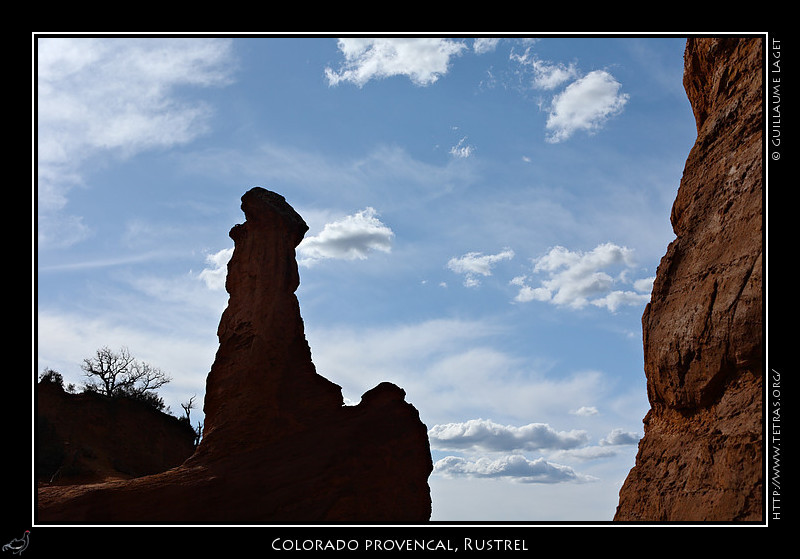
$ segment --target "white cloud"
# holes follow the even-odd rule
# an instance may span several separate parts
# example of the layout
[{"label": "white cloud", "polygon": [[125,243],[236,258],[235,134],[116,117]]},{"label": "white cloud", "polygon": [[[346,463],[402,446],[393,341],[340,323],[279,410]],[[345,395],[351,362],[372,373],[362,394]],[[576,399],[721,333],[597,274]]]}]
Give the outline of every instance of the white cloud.
[{"label": "white cloud", "polygon": [[519,427],[499,424],[490,420],[474,419],[465,422],[436,425],[430,429],[428,433],[432,448],[440,450],[505,451],[548,449],[562,449],[573,448],[588,443],[587,432],[574,430],[568,432],[558,431],[543,423],[533,423]]},{"label": "white cloud", "polygon": [[641,293],[645,293],[650,294],[652,290],[653,284],[655,277],[648,277],[650,278],[645,278],[634,281],[634,286],[635,290]]},{"label": "white cloud", "polygon": [[227,248],[206,256],[206,261],[212,266],[201,271],[198,277],[204,282],[209,289],[214,290],[221,290],[225,288],[225,283],[227,275],[227,265],[233,253],[234,248]]},{"label": "white cloud", "polygon": [[641,438],[639,434],[631,432],[626,432],[621,429],[613,429],[611,433],[606,437],[600,440],[599,443],[602,446],[629,445],[637,444]]},{"label": "white cloud", "polygon": [[650,299],[650,295],[638,293],[631,291],[613,291],[604,297],[593,300],[591,305],[607,308],[610,312],[615,312],[622,306],[633,306],[646,304]]},{"label": "white cloud", "polygon": [[480,284],[480,280],[471,275],[467,275],[463,283],[464,286],[469,288],[478,287]]},{"label": "white cloud", "polygon": [[462,43],[448,39],[436,38],[340,38],[337,45],[346,59],[338,72],[326,67],[325,73],[330,85],[335,85],[349,81],[361,87],[371,80],[401,75],[409,77],[414,84],[425,86],[434,83],[439,77],[447,72],[451,57],[459,55],[467,46]]},{"label": "white cloud", "polygon": [[596,407],[590,406],[583,406],[572,412],[576,415],[581,416],[589,416],[598,415],[599,412]]},{"label": "white cloud", "polygon": [[570,467],[546,461],[543,457],[531,461],[521,455],[511,455],[493,459],[483,457],[473,461],[461,457],[449,456],[437,461],[434,466],[434,473],[451,477],[463,476],[481,478],[504,478],[525,483],[553,483],[594,481],[591,477],[578,474]]},{"label": "white cloud", "polygon": [[614,457],[618,455],[617,451],[608,447],[594,446],[589,446],[580,448],[558,451],[548,455],[548,459],[563,461],[576,461],[587,462]]},{"label": "white cloud", "polygon": [[206,131],[211,109],[203,104],[182,99],[175,91],[180,86],[206,87],[223,85],[229,82],[232,54],[230,41],[221,39],[39,38],[37,43],[37,158],[39,237],[41,244],[65,245],[84,238],[90,231],[79,216],[62,215],[69,190],[82,183],[85,166],[90,158],[100,155],[127,157],[152,148],[166,148],[191,141]]},{"label": "white cloud", "polygon": [[574,64],[567,65],[545,61],[538,58],[528,49],[523,55],[511,53],[511,60],[530,68],[533,74],[532,81],[533,88],[547,90],[551,90],[556,88],[567,81],[573,79],[579,74]]},{"label": "white cloud", "polygon": [[532,288],[526,285],[522,285],[517,295],[514,300],[523,303],[533,301],[549,301],[551,298],[551,292],[546,288]]},{"label": "white cloud", "polygon": [[514,256],[514,251],[508,248],[497,254],[483,255],[485,254],[477,252],[471,252],[456,258],[451,258],[448,262],[447,267],[452,271],[456,273],[466,275],[464,285],[468,287],[474,287],[480,284],[480,280],[474,276],[478,275],[487,276],[492,276],[492,269],[496,263],[505,260],[511,260]]},{"label": "white cloud", "polygon": [[[589,304],[607,308],[613,312],[623,305],[638,305],[646,303],[649,299],[649,294],[612,289],[618,284],[627,282],[627,274],[634,265],[632,249],[605,242],[587,253],[572,251],[560,246],[554,247],[545,255],[535,261],[533,272],[547,274],[547,279],[542,280],[539,287],[532,287],[526,283],[527,278],[521,276],[513,279],[511,283],[521,288],[514,300],[522,303],[536,300],[550,302],[555,305],[579,309]],[[647,280],[638,280],[633,284],[641,288],[646,288],[649,284]],[[615,278],[607,272],[611,269],[622,270]]]},{"label": "white cloud", "polygon": [[363,210],[339,220],[326,224],[318,235],[305,238],[298,247],[298,262],[303,265],[310,265],[319,260],[328,259],[342,259],[347,260],[366,259],[371,251],[377,250],[384,252],[390,252],[394,235],[393,231],[378,219],[374,208],[368,207]]},{"label": "white cloud", "polygon": [[494,51],[501,39],[499,38],[476,38],[473,42],[473,51],[478,54],[483,54],[489,52]]},{"label": "white cloud", "polygon": [[619,113],[628,101],[629,95],[620,92],[621,85],[608,71],[596,70],[573,82],[553,99],[546,127],[550,132],[547,140],[553,144],[567,139],[575,132],[581,130],[591,133],[600,128],[607,119]]},{"label": "white cloud", "polygon": [[518,64],[523,87],[544,92],[555,92],[561,88],[549,101],[545,98],[538,99],[538,106],[548,112],[546,127],[548,133],[545,139],[552,144],[567,140],[577,131],[593,133],[602,127],[608,119],[620,113],[629,99],[629,95],[621,92],[621,84],[606,70],[596,70],[582,76],[575,62],[567,64],[542,60],[529,48],[522,54],[511,52],[510,60]]},{"label": "white cloud", "polygon": [[449,153],[453,156],[457,158],[468,158],[473,154],[475,149],[474,146],[469,145],[465,143],[467,138],[463,137],[456,145],[451,148]]}]

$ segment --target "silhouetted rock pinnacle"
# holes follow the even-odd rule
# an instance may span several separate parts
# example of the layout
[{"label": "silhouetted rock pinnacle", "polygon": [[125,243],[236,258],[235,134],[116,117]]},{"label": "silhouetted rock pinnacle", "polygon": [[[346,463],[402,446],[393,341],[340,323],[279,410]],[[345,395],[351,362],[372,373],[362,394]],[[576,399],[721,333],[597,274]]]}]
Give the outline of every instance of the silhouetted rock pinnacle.
[{"label": "silhouetted rock pinnacle", "polygon": [[300,283],[294,250],[309,228],[282,196],[256,186],[241,197],[246,220],[229,231],[235,245],[225,286],[231,296],[218,328],[219,348],[206,383],[204,436],[195,453],[180,467],[132,480],[87,486],[47,487],[39,488],[37,518],[39,522],[77,522],[110,523],[139,522],[203,523],[366,522],[416,523],[428,521],[432,512],[428,479],[433,467],[426,429],[416,409],[405,401],[405,391],[390,383],[382,383],[366,393],[357,406],[344,406],[340,387],[316,373],[294,292]]}]

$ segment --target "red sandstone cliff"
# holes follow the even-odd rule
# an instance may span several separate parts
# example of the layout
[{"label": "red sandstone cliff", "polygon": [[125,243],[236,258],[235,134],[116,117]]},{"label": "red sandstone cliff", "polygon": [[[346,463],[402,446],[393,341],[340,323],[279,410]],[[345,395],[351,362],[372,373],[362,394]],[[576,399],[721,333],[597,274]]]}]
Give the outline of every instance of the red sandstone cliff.
[{"label": "red sandstone cliff", "polygon": [[765,368],[762,271],[763,230],[762,219],[763,42],[762,38],[689,38],[685,52],[684,86],[695,115],[698,136],[687,160],[671,216],[675,236],[659,266],[650,301],[642,317],[645,369],[650,410],[644,419],[645,435],[640,442],[635,464],[622,487],[615,521],[754,521],[763,520],[763,375]]},{"label": "red sandstone cliff", "polygon": [[204,437],[194,454],[184,464],[165,472],[130,480],[38,489],[37,522],[236,524],[311,522],[425,522],[431,517],[431,500],[427,479],[433,469],[426,428],[401,388],[385,382],[364,394],[358,406],[344,406],[340,387],[316,374],[294,291],[300,284],[294,250],[307,230],[305,222],[281,196],[257,186],[241,198],[246,221],[230,230],[236,247],[228,268],[226,287],[231,297],[218,327],[220,346],[207,380]]}]

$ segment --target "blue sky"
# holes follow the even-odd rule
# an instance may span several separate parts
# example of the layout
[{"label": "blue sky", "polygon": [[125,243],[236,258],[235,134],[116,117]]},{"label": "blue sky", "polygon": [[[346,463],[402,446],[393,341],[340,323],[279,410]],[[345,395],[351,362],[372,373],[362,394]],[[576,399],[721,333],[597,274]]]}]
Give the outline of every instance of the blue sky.
[{"label": "blue sky", "polygon": [[[345,398],[356,403],[363,392],[385,380],[403,387],[429,430],[435,469],[431,477],[434,521],[605,521],[613,517],[621,484],[633,464],[647,406],[640,319],[659,260],[673,237],[668,216],[696,130],[682,81],[684,39],[673,37],[456,37],[342,38],[330,37],[37,38],[33,44],[37,58],[37,177],[34,242],[36,371],[52,368],[77,385],[85,381],[79,364],[101,347],[127,347],[132,355],[166,371],[174,379],[160,392],[175,415],[193,394],[200,403],[217,346],[216,329],[228,297],[223,288],[225,265],[233,247],[227,231],[242,220],[240,196],[257,185],[281,193],[311,227],[298,251],[301,285],[297,292],[317,372],[342,386]],[[191,417],[202,421],[201,404]]]}]

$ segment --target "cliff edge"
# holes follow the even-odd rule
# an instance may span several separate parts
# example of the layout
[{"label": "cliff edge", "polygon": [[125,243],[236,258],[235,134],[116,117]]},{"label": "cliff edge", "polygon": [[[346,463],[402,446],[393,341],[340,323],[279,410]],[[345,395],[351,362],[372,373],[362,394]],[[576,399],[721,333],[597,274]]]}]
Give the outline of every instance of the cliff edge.
[{"label": "cliff edge", "polygon": [[763,143],[763,42],[761,38],[689,38],[684,55],[684,85],[695,116],[698,137],[688,157],[670,218],[676,236],[658,267],[651,298],[642,317],[645,372],[650,409],[644,420],[644,437],[640,442],[635,464],[622,487],[615,521],[763,521],[763,376],[765,368],[762,271],[763,231]]},{"label": "cliff edge", "polygon": [[415,523],[428,521],[432,510],[428,478],[433,468],[427,432],[416,409],[405,401],[405,391],[391,383],[382,383],[363,395],[357,406],[344,406],[340,387],[316,373],[294,290],[300,285],[294,250],[309,228],[282,196],[256,186],[241,197],[246,220],[229,231],[235,245],[225,286],[231,296],[218,328],[220,345],[206,382],[204,437],[192,456],[179,466],[157,474],[126,480],[105,481],[101,483],[39,487],[36,520],[43,523],[84,523],[259,524],[313,522],[374,522]]},{"label": "cliff edge", "polygon": [[128,479],[161,472],[184,462],[195,450],[195,432],[187,422],[130,398],[108,398],[96,392],[68,393],[57,383],[41,382],[36,385],[36,449],[35,476],[38,484],[63,485],[92,483],[112,479]]}]

